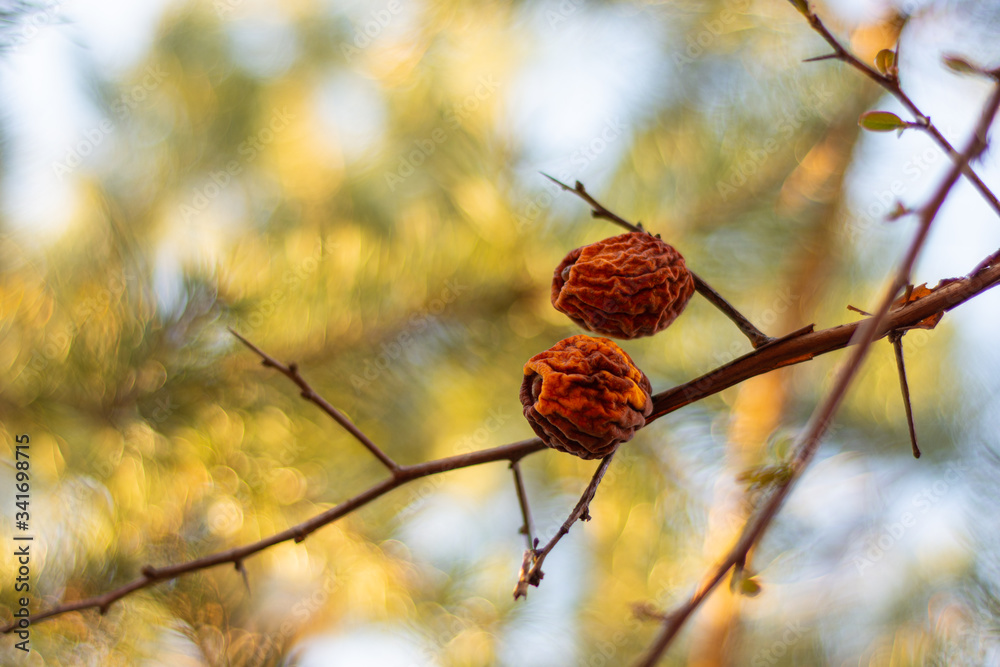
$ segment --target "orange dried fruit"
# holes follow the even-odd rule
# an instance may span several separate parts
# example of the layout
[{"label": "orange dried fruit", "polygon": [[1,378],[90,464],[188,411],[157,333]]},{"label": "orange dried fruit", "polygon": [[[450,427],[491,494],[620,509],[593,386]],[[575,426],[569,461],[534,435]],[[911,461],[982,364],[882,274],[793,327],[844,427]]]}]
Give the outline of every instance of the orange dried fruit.
[{"label": "orange dried fruit", "polygon": [[535,432],[549,447],[587,459],[602,458],[633,437],[635,430],[645,425],[645,419],[652,411],[651,385],[647,377],[618,345],[609,339],[577,335],[561,341],[548,350],[532,357],[524,366],[524,377],[520,392],[524,415]]},{"label": "orange dried fruit", "polygon": [[652,335],[666,328],[681,314],[696,289],[694,280],[679,252],[661,239],[646,232],[630,232],[579,248],[569,253],[554,272],[551,296],[552,305],[586,330],[625,339]]}]

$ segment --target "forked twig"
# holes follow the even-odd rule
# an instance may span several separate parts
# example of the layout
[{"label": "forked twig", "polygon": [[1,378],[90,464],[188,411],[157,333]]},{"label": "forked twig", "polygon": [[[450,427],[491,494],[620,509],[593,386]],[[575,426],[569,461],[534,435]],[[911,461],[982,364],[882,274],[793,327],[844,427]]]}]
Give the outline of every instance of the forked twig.
[{"label": "forked twig", "polygon": [[883,74],[864,63],[844,47],[812,10],[807,0],[792,0],[792,4],[803,14],[812,28],[832,47],[835,52],[818,57],[806,59],[805,63],[826,60],[838,60],[854,68],[895,97],[912,115],[915,122],[911,125],[927,132],[952,161],[961,166],[962,173],[973,185],[996,213],[1000,216],[1000,200],[982,180],[968,162],[963,162],[959,153],[931,121],[901,88],[898,76],[894,73]]},{"label": "forked twig", "polygon": [[541,568],[546,557],[577,521],[590,521],[589,506],[604,475],[614,456],[615,451],[603,458],[592,478],[574,509],[552,539],[540,551],[533,546],[526,551],[514,590],[514,599],[527,596],[528,585],[538,586],[544,575]]}]

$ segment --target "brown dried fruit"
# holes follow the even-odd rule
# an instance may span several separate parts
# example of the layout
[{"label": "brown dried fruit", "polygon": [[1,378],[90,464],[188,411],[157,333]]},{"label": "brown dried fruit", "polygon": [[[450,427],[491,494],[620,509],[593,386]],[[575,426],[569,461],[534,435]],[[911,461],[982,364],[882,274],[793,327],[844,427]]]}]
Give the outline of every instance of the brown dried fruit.
[{"label": "brown dried fruit", "polygon": [[686,267],[683,257],[671,246],[646,232],[632,232],[606,239],[572,251],[555,270],[551,294],[552,305],[558,310],[566,314],[584,329],[602,334],[628,339],[655,334],[668,326],[682,312],[695,290],[694,279]]},{"label": "brown dried fruit", "polygon": [[532,357],[524,366],[524,378],[520,392],[524,415],[535,432],[549,447],[587,459],[602,458],[633,437],[635,430],[645,425],[645,419],[653,410],[650,381],[634,364],[629,356],[610,339],[576,335],[561,341],[548,350]]}]

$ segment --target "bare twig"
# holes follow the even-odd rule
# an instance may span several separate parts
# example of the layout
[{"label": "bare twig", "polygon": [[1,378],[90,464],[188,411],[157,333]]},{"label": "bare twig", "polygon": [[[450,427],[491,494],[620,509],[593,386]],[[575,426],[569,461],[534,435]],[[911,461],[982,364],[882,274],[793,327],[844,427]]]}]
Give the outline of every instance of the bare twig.
[{"label": "bare twig", "polygon": [[294,382],[301,390],[301,397],[317,405],[364,446],[395,476],[401,472],[401,467],[386,454],[340,411],[315,392],[309,383],[301,376],[296,363],[283,364],[269,355],[242,336],[230,326],[229,331],[246,346],[262,358],[262,365],[274,368]]},{"label": "bare twig", "polygon": [[[892,331],[890,309],[898,293],[909,284],[911,270],[926,240],[932,223],[952,188],[964,171],[963,166],[985,149],[987,133],[1000,106],[1000,85],[998,85],[986,106],[968,145],[928,202],[918,213],[919,227],[898,270],[888,287],[873,317],[863,320],[852,335],[853,348],[838,375],[830,392],[815,410],[804,432],[797,443],[789,477],[775,489],[748,522],[736,544],[699,586],[693,595],[668,616],[668,620],[647,653],[637,665],[651,667],[657,663],[692,613],[736,564],[745,563],[749,552],[763,536],[795,484],[816,453],[821,439],[874,341]],[[948,290],[947,285],[938,291]]]},{"label": "bare twig", "polygon": [[575,194],[592,207],[592,217],[607,220],[622,227],[631,232],[638,232],[645,231],[641,224],[634,224],[622,218],[606,208],[590,195],[586,190],[584,185],[580,181],[576,181],[574,187],[572,188],[553,177],[543,172],[540,173],[564,190]]},{"label": "bare twig", "polygon": [[907,421],[913,456],[919,459],[921,455],[916,436],[909,389],[906,375],[902,344],[901,342],[904,332],[894,331],[889,336],[889,340],[893,347],[900,383],[901,390]]},{"label": "bare twig", "polygon": [[[755,349],[775,340],[756,328],[753,324],[706,282],[689,268],[697,291],[731,320],[750,341]],[[581,182],[577,180],[572,188],[546,173],[541,174],[565,190],[575,194],[591,206],[592,212],[592,217],[610,221],[632,232],[646,231],[641,224],[633,224],[609,210],[589,194]]]},{"label": "bare twig", "polygon": [[532,550],[536,545],[536,541],[534,537],[532,520],[526,492],[520,467],[520,461],[513,461],[510,466],[513,472],[516,491],[523,520],[523,524],[520,532],[526,536],[527,548]]},{"label": "bare twig", "polygon": [[[398,475],[382,481],[317,516],[259,541],[178,564],[156,568],[149,566],[142,568],[142,577],[104,594],[59,605],[29,617],[32,624],[73,611],[97,609],[103,613],[115,602],[135,592],[180,576],[224,564],[235,564],[272,546],[289,540],[302,541],[306,536],[411,481],[436,474],[496,461],[516,461],[546,448],[538,438],[530,439],[479,451],[401,467]],[[754,377],[777,369],[800,363],[850,345],[857,331],[867,319],[827,329],[786,337],[732,361],[698,378],[653,396],[654,409],[646,423]],[[1000,249],[966,277],[952,282],[889,313],[885,330],[902,329],[916,324],[930,316],[947,311],[1000,284]],[[9,623],[1,632],[8,633],[18,628],[15,623]]]},{"label": "bare twig", "polygon": [[[604,475],[614,456],[615,451],[603,458],[592,478],[574,509],[552,539],[540,551],[531,547],[525,555],[514,592],[514,599],[527,596],[527,586],[532,585],[537,587],[544,576],[541,567],[546,557],[556,545],[569,531],[576,521],[590,521],[589,506]],[[530,567],[524,566],[530,563]]]},{"label": "bare twig", "polygon": [[962,173],[974,186],[999,216],[1000,214],[1000,200],[981,179],[968,162],[962,161],[959,153],[931,121],[902,89],[898,77],[893,74],[884,75],[861,61],[844,47],[809,6],[808,2],[801,2],[806,9],[803,13],[812,28],[834,49],[834,53],[806,60],[811,61],[834,59],[844,62],[857,70],[894,96],[915,118],[915,126],[927,132],[949,157],[952,161],[961,166]]}]

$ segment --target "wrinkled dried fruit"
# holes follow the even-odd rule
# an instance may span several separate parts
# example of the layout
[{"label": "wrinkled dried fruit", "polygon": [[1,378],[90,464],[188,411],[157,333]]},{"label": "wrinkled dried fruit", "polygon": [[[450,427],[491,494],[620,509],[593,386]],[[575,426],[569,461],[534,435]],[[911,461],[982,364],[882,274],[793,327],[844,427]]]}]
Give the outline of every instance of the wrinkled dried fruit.
[{"label": "wrinkled dried fruit", "polygon": [[551,295],[553,306],[567,315],[583,328],[598,333],[628,339],[655,334],[668,326],[683,311],[695,289],[694,279],[686,267],[683,257],[671,246],[645,232],[633,232],[609,238],[572,251],[555,270]]},{"label": "wrinkled dried fruit", "polygon": [[635,430],[645,425],[645,419],[652,411],[651,386],[647,377],[635,366],[630,357],[611,340],[583,335],[576,335],[561,341],[548,350],[532,357],[524,366],[524,378],[520,393],[524,414],[536,434],[550,447],[587,459],[602,458],[633,437]]}]

